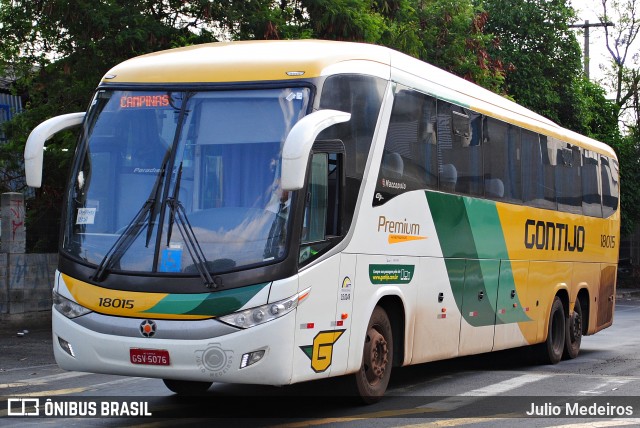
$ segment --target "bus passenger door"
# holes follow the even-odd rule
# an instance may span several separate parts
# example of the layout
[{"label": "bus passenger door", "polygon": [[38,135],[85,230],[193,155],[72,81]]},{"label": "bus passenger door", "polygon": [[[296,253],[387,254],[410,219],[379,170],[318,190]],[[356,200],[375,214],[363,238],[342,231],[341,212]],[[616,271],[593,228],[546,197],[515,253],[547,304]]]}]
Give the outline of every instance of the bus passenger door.
[{"label": "bus passenger door", "polygon": [[496,316],[495,312],[497,296],[500,260],[489,260],[467,259],[465,270],[459,350],[459,355],[467,355],[491,351],[493,347],[494,331]]},{"label": "bus passenger door", "polygon": [[302,236],[299,249],[300,289],[311,287],[310,294],[297,310],[296,334],[296,345],[294,351],[294,381],[310,380],[344,373],[347,365],[353,284],[355,277],[355,256],[338,254],[318,262],[319,258],[341,241],[344,232],[341,228],[344,181],[344,146],[339,140],[314,142],[306,189]]}]

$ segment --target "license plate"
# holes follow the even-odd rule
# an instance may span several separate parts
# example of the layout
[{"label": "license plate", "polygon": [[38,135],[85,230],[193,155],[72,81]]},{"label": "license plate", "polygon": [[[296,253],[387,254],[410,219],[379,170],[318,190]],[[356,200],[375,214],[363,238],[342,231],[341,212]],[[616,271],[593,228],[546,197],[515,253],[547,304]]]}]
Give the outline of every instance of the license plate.
[{"label": "license plate", "polygon": [[130,360],[132,364],[153,365],[167,366],[171,364],[170,363],[169,352],[166,350],[154,349],[130,348]]}]

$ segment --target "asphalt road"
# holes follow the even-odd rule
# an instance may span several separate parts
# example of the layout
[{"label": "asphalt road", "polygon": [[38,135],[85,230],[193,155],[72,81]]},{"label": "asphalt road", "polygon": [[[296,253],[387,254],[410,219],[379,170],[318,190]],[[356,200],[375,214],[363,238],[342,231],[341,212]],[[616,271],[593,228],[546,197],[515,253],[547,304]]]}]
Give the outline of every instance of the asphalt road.
[{"label": "asphalt road", "polygon": [[[343,395],[343,379],[333,379],[279,388],[253,385],[214,385],[204,397],[179,398],[168,391],[161,380],[66,372],[56,366],[52,353],[51,332],[47,325],[29,330],[0,328],[0,398],[75,400],[96,400],[99,407],[106,400],[144,400],[153,416],[128,418],[7,418],[6,404],[0,402],[0,426],[27,426],[64,425],[68,427],[111,427],[132,426],[149,427],[210,425],[215,426],[285,426],[289,427],[340,426],[353,428],[466,426],[475,427],[579,427],[640,426],[640,335],[636,332],[640,319],[640,293],[619,290],[613,326],[593,336],[584,337],[580,357],[551,366],[535,364],[526,348],[455,359],[394,370],[387,395],[378,405],[356,406]],[[632,407],[633,415],[606,415],[594,418],[571,419],[563,413],[566,406],[575,403],[581,405],[609,405],[614,409]],[[522,410],[532,406],[551,414],[541,417],[521,419]],[[562,414],[552,414],[559,408]]]}]

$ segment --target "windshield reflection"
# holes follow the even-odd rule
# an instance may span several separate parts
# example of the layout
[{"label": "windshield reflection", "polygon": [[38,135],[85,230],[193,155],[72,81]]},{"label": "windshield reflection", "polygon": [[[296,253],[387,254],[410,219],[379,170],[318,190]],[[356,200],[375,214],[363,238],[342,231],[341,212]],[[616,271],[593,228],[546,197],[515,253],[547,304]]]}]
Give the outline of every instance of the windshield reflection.
[{"label": "windshield reflection", "polygon": [[209,272],[222,272],[281,259],[286,256],[290,195],[279,188],[282,143],[290,129],[307,111],[309,92],[307,88],[280,88],[276,89],[209,92],[183,93],[114,91],[99,91],[92,105],[86,149],[72,176],[67,211],[68,218],[63,243],[64,251],[91,264],[102,265],[105,271],[116,270],[143,272],[178,272],[204,275],[199,267]]}]

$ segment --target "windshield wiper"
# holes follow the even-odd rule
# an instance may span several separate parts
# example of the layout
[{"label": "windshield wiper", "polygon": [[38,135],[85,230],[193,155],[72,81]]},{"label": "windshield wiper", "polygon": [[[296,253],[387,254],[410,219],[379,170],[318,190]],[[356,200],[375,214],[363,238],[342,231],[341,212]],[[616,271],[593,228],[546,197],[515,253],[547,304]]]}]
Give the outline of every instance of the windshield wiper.
[{"label": "windshield wiper", "polygon": [[98,282],[102,281],[106,276],[107,272],[121,259],[124,254],[138,237],[145,226],[148,227],[146,245],[148,247],[153,230],[154,221],[158,214],[158,210],[160,199],[161,184],[164,180],[167,165],[171,152],[168,150],[161,166],[161,170],[155,182],[151,192],[148,198],[132,220],[125,228],[122,233],[106,254],[94,273],[93,279]]},{"label": "windshield wiper", "polygon": [[185,244],[196,269],[204,281],[204,285],[208,288],[218,288],[214,282],[207,267],[208,262],[204,253],[198,241],[194,231],[188,219],[183,205],[179,200],[179,192],[183,166],[181,161],[178,169],[172,197],[167,198],[166,203],[170,207],[169,215],[166,246],[169,246],[174,224],[176,224]]}]

